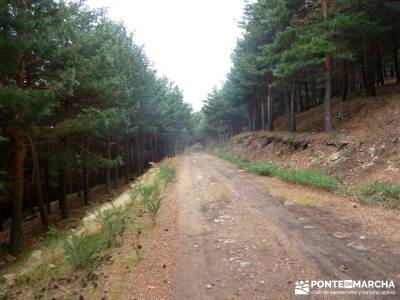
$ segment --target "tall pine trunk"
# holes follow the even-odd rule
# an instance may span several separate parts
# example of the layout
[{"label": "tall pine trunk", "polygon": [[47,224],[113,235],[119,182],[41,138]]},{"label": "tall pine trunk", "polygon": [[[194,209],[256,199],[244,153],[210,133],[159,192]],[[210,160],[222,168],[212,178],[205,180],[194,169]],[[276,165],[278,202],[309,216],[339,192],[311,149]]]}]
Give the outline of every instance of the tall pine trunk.
[{"label": "tall pine trunk", "polygon": [[46,205],[44,200],[40,172],[39,162],[36,143],[35,141],[31,139],[31,147],[33,167],[33,179],[36,190],[37,197],[38,201],[38,205],[42,223],[45,229],[47,230],[49,225],[48,222],[48,215]]},{"label": "tall pine trunk", "polygon": [[[108,194],[110,193],[111,175],[111,168],[107,167],[106,166],[105,175],[105,181],[106,193]],[[106,158],[107,160],[111,160],[111,150],[110,141],[108,137],[106,138],[105,147],[105,152]]]},{"label": "tall pine trunk", "polygon": [[50,179],[49,172],[48,161],[46,158],[44,161],[44,173],[45,189],[46,201],[47,211],[48,215],[50,215],[52,211],[51,204],[51,196],[52,198],[50,187]]},{"label": "tall pine trunk", "polygon": [[261,124],[262,122],[261,127],[261,128],[264,132],[265,128],[265,123],[266,125],[265,120],[265,96],[262,95],[261,98]]},{"label": "tall pine trunk", "polygon": [[90,197],[89,177],[89,172],[88,168],[89,168],[88,164],[89,144],[88,138],[86,138],[84,142],[84,152],[83,157],[82,176],[82,184],[84,199],[84,206],[89,205]]},{"label": "tall pine trunk", "polygon": [[18,128],[14,128],[12,133],[14,152],[14,185],[13,192],[12,215],[12,219],[10,235],[10,253],[15,256],[17,256],[21,253],[22,245],[22,233],[23,211],[24,176],[25,150],[24,135],[23,131]]},{"label": "tall pine trunk", "polygon": [[[332,132],[331,107],[332,85],[332,55],[326,52],[325,57],[325,85],[324,108],[324,123],[326,132]],[[328,17],[329,11],[328,0],[322,0],[322,12],[325,23],[325,31],[328,32]]]},{"label": "tall pine trunk", "polygon": [[363,55],[364,77],[366,96],[372,97],[376,96],[376,81],[375,62],[375,58],[376,54],[374,50],[375,48],[373,45],[371,34],[367,34],[364,36]]},{"label": "tall pine trunk", "polygon": [[400,72],[398,58],[397,38],[396,33],[393,33],[393,51],[394,67],[396,78],[397,83],[400,84]]},{"label": "tall pine trunk", "polygon": [[267,101],[267,114],[268,130],[270,131],[274,130],[274,108],[273,95],[272,86],[269,86],[268,90]]},{"label": "tall pine trunk", "polygon": [[67,201],[67,191],[66,172],[64,166],[60,166],[59,169],[59,206],[61,211],[61,215],[63,219],[64,219],[68,218],[69,214],[69,209]]}]

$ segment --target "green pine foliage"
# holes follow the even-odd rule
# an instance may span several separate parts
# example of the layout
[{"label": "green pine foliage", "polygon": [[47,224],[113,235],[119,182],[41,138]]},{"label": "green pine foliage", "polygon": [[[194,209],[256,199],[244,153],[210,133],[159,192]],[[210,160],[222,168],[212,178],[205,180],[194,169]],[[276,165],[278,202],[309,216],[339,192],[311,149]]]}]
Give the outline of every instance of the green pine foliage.
[{"label": "green pine foliage", "polygon": [[[132,174],[141,175],[151,161],[157,161],[182,151],[191,140],[193,130],[191,106],[184,101],[182,91],[166,78],[159,76],[144,52],[143,47],[135,43],[134,37],[123,24],[112,21],[104,10],[89,9],[84,1],[20,1],[0,0],[0,156],[0,174],[8,174],[0,177],[0,192],[1,202],[8,207],[14,207],[16,217],[10,239],[12,254],[17,255],[21,249],[21,228],[24,197],[29,202],[38,202],[34,195],[40,195],[42,220],[46,220],[51,201],[59,200],[63,218],[69,217],[67,192],[83,192],[85,205],[89,205],[91,188],[105,183],[109,192],[112,179],[115,188],[119,177],[124,176],[127,183]],[[24,195],[27,186],[43,189]],[[32,177],[33,165],[36,169],[36,177]],[[7,212],[6,219],[12,214]],[[34,184],[39,179],[40,185]]]}]

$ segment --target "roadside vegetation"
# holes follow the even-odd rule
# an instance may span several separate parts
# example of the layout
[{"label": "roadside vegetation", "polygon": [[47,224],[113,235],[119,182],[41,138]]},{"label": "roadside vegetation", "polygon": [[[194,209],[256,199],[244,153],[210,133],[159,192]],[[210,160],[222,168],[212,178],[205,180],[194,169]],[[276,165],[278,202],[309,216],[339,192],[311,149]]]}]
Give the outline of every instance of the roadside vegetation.
[{"label": "roadside vegetation", "polygon": [[400,185],[393,185],[377,182],[364,186],[355,188],[351,188],[343,184],[336,176],[326,175],[323,169],[313,169],[299,170],[284,166],[280,166],[272,161],[254,162],[244,158],[235,155],[230,152],[228,148],[224,147],[216,147],[209,152],[214,155],[230,162],[242,169],[259,175],[271,177],[276,177],[286,182],[319,189],[337,193],[344,196],[355,197],[360,204],[378,205],[393,209],[398,208],[400,203]]},{"label": "roadside vegetation", "polygon": [[[32,288],[38,298],[52,295],[52,288],[46,288],[56,285],[62,288],[67,284],[62,285],[58,284],[60,276],[68,279],[68,285],[72,285],[81,278],[95,278],[103,265],[111,263],[113,250],[121,246],[126,235],[134,236],[135,238],[132,242],[132,262],[135,267],[144,257],[143,249],[140,243],[140,236],[144,230],[154,227],[163,202],[165,189],[175,178],[175,168],[171,165],[161,164],[142,176],[129,190],[129,196],[125,202],[98,207],[93,213],[93,218],[88,221],[83,219],[80,226],[75,229],[60,232],[54,227],[50,227],[49,231],[42,237],[40,249],[33,252],[40,253],[40,257],[35,261],[27,255],[28,259],[4,270],[0,277],[5,288],[0,295],[0,299],[6,299],[16,293],[22,286],[26,289]],[[44,286],[41,290],[37,289],[38,286]],[[65,296],[71,293],[65,290]]]}]

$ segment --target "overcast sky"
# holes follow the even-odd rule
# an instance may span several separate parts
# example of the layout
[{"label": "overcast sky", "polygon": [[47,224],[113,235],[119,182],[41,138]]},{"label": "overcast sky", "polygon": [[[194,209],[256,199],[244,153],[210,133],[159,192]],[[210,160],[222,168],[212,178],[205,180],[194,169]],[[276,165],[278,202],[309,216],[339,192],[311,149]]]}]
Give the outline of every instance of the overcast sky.
[{"label": "overcast sky", "polygon": [[231,66],[230,55],[235,46],[237,38],[241,35],[237,24],[243,14],[244,0],[94,0],[88,0],[88,4],[92,7],[108,7],[110,16],[115,20],[124,22],[130,31],[134,32],[134,36],[136,43],[145,45],[145,52],[161,75],[165,75],[182,89],[187,102],[192,103],[194,110],[199,110],[208,93],[215,85],[220,86]]}]

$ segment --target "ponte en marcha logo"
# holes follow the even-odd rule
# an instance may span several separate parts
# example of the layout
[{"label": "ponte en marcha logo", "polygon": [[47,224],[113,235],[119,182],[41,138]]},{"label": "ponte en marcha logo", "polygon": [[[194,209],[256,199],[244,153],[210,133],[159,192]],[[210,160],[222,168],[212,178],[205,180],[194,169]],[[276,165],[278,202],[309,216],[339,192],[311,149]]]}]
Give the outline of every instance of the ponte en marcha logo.
[{"label": "ponte en marcha logo", "polygon": [[295,295],[396,295],[396,287],[393,280],[303,280],[295,282]]}]

